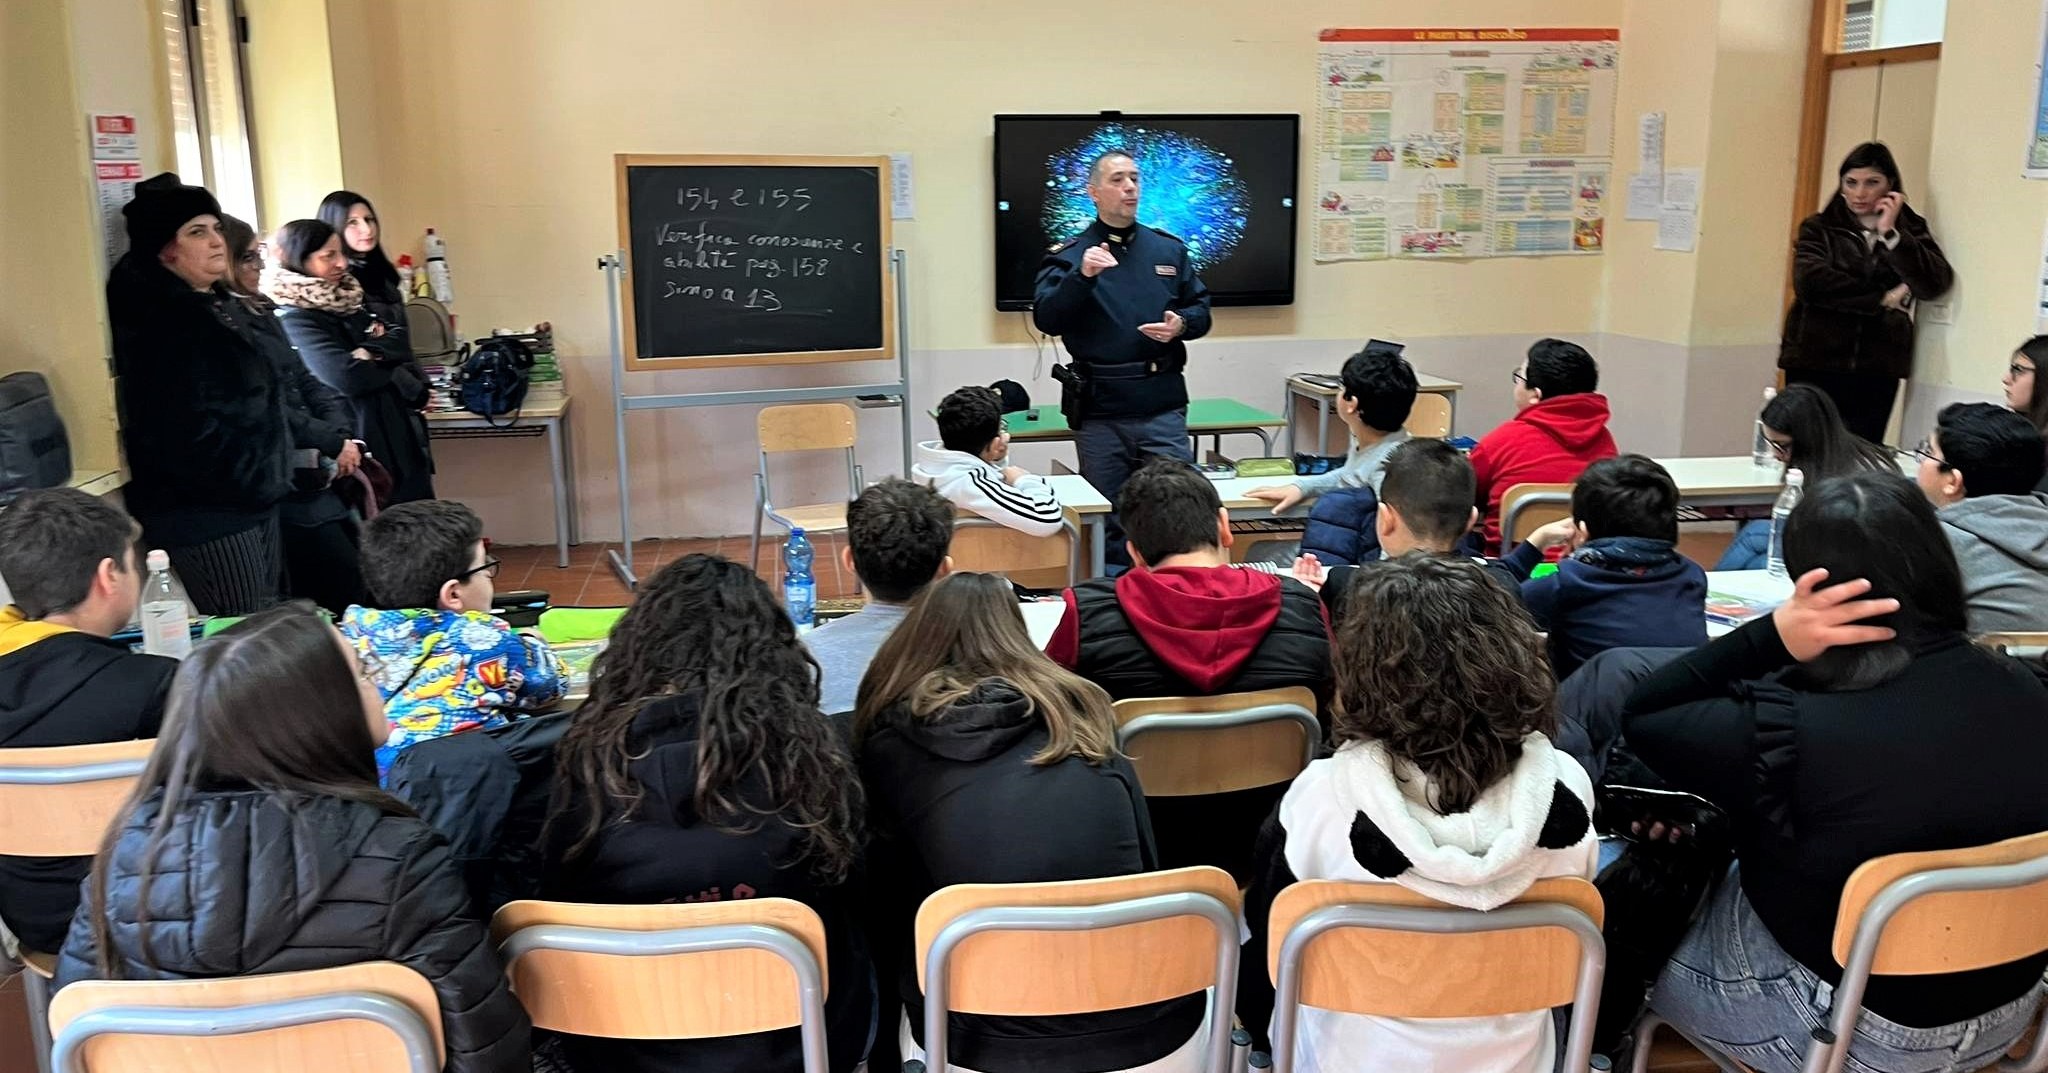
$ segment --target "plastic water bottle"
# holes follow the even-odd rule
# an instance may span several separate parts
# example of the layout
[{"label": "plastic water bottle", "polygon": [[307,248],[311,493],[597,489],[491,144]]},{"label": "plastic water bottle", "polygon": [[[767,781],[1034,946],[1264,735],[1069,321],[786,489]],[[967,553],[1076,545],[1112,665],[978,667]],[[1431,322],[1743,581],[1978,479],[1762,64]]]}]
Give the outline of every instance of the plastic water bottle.
[{"label": "plastic water bottle", "polygon": [[395,266],[399,281],[399,289],[402,300],[409,301],[416,296],[415,285],[417,270],[410,254],[401,254]]},{"label": "plastic water bottle", "polygon": [[1787,469],[1785,477],[1785,485],[1772,509],[1766,572],[1774,579],[1789,579],[1784,556],[1784,535],[1788,518],[1803,497],[1803,472],[1798,469]]},{"label": "plastic water bottle", "polygon": [[149,654],[181,659],[190,653],[191,647],[189,607],[170,574],[168,554],[160,548],[148,552],[146,563],[149,574],[145,584],[140,605],[140,616],[144,650]]},{"label": "plastic water bottle", "polygon": [[801,528],[792,528],[784,550],[785,574],[783,585],[786,609],[792,620],[800,630],[814,625],[816,595],[816,583],[812,573],[814,550]]},{"label": "plastic water bottle", "polygon": [[447,250],[445,242],[436,232],[434,228],[428,227],[423,244],[426,274],[434,298],[446,306],[454,302],[452,291],[452,279],[447,259]]},{"label": "plastic water bottle", "polygon": [[[1754,465],[1759,468],[1771,466],[1776,462],[1775,452],[1764,431],[1765,427],[1760,412],[1754,423],[1752,459]],[[1775,387],[1767,387],[1763,393],[1763,401],[1766,408],[1775,399],[1777,392]]]}]

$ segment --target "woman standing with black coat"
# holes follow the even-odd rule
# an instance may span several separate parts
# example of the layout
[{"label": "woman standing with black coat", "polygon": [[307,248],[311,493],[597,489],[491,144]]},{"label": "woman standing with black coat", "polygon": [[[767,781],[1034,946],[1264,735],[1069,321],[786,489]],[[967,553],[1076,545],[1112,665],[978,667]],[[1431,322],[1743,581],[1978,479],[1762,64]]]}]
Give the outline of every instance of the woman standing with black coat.
[{"label": "woman standing with black coat", "polygon": [[316,216],[339,234],[350,272],[363,287],[366,307],[386,329],[387,352],[411,355],[408,324],[403,311],[408,296],[402,293],[397,270],[382,249],[380,222],[373,205],[363,196],[348,190],[337,190],[323,198]]},{"label": "woman standing with black coat", "polygon": [[1795,298],[1786,318],[1778,363],[1789,383],[1813,383],[1832,398],[1850,432],[1873,443],[1883,442],[1900,381],[1910,374],[1914,341],[1913,302],[1939,299],[1953,284],[1953,271],[1923,218],[1906,205],[1899,170],[1887,146],[1873,141],[1854,148],[1839,165],[1839,190],[1824,209],[1801,222],[1794,250],[1793,279]]},{"label": "woman standing with black coat", "polygon": [[393,478],[391,504],[434,498],[431,459],[422,410],[429,392],[403,341],[368,310],[364,289],[349,272],[338,234],[320,220],[296,220],[282,226],[275,237],[275,265],[265,279],[264,293],[281,307],[279,316],[291,341],[315,376],[350,400],[356,416],[356,434]]},{"label": "woman standing with black coat", "polygon": [[127,509],[143,524],[146,541],[167,550],[198,614],[246,615],[275,603],[282,571],[277,506],[289,490],[289,432],[281,384],[272,359],[235,328],[238,303],[220,284],[229,264],[216,201],[204,188],[184,185],[169,172],[141,183],[124,211],[130,248],[111,270],[106,289],[125,454],[132,478],[124,491]]},{"label": "woman standing with black coat", "polygon": [[175,980],[249,976],[392,960],[426,977],[438,1000],[448,1073],[526,1073],[530,1064],[530,1020],[510,991],[484,922],[473,914],[466,885],[441,836],[378,786],[373,750],[388,727],[377,692],[364,678],[353,651],[335,629],[308,611],[280,608],[231,627],[197,646],[172,682],[163,729],[135,791],[102,845],[61,953],[54,982],[59,989],[81,979]]},{"label": "woman standing with black coat", "polygon": [[229,249],[230,268],[223,282],[241,304],[229,312],[242,333],[270,356],[279,373],[292,440],[292,491],[280,505],[280,533],[287,578],[285,590],[292,598],[309,599],[339,616],[350,604],[367,602],[359,565],[357,518],[335,489],[334,481],[350,477],[360,463],[361,447],[353,437],[354,416],[346,400],[311,374],[292,346],[276,316],[275,306],[259,293],[263,254],[252,227],[236,217],[222,216],[223,233]]}]

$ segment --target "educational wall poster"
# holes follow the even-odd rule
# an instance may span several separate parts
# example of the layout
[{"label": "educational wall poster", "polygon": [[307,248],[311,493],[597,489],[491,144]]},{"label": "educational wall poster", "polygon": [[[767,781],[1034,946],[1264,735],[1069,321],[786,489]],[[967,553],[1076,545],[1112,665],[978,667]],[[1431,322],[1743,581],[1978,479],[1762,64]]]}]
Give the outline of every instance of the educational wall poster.
[{"label": "educational wall poster", "polygon": [[2044,3],[2044,13],[2040,32],[2037,36],[2037,62],[2033,98],[2033,120],[2024,176],[2031,179],[2048,178],[2048,3]]},{"label": "educational wall poster", "polygon": [[1619,38],[1615,29],[1326,29],[1320,36],[1313,256],[1318,263],[1396,258],[1424,259],[1597,254],[1603,251],[1607,221],[1619,215],[1612,163]]}]

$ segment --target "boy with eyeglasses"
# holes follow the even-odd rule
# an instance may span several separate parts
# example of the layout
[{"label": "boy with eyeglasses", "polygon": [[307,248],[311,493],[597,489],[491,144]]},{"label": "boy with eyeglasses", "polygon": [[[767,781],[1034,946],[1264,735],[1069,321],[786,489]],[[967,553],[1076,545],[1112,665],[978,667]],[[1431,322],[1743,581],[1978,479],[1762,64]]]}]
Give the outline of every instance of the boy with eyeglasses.
[{"label": "boy with eyeglasses", "polygon": [[431,500],[399,504],[385,510],[365,527],[361,550],[362,575],[377,607],[349,606],[340,630],[357,649],[385,701],[391,734],[376,752],[381,779],[400,750],[419,742],[466,731],[504,726],[520,713],[548,707],[561,699],[568,683],[560,661],[543,640],[519,634],[490,612],[499,560],[489,557],[479,517],[459,502]]},{"label": "boy with eyeglasses", "polygon": [[2035,490],[2044,477],[2043,435],[2025,416],[1989,403],[1958,403],[1941,410],[1934,433],[1912,452],[1920,459],[1915,482],[1936,508],[1938,518],[1956,556],[1965,590],[1969,629],[1974,633],[2048,631],[2048,494]]}]

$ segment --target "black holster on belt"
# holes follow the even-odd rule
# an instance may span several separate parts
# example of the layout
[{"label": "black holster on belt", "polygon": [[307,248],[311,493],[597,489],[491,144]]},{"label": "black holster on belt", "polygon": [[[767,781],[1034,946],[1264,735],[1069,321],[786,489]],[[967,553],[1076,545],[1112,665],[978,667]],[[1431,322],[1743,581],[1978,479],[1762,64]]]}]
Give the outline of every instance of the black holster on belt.
[{"label": "black holster on belt", "polygon": [[1060,410],[1070,428],[1079,430],[1088,415],[1091,387],[1089,378],[1078,362],[1064,365],[1055,363],[1051,369],[1052,376],[1060,385]]}]

